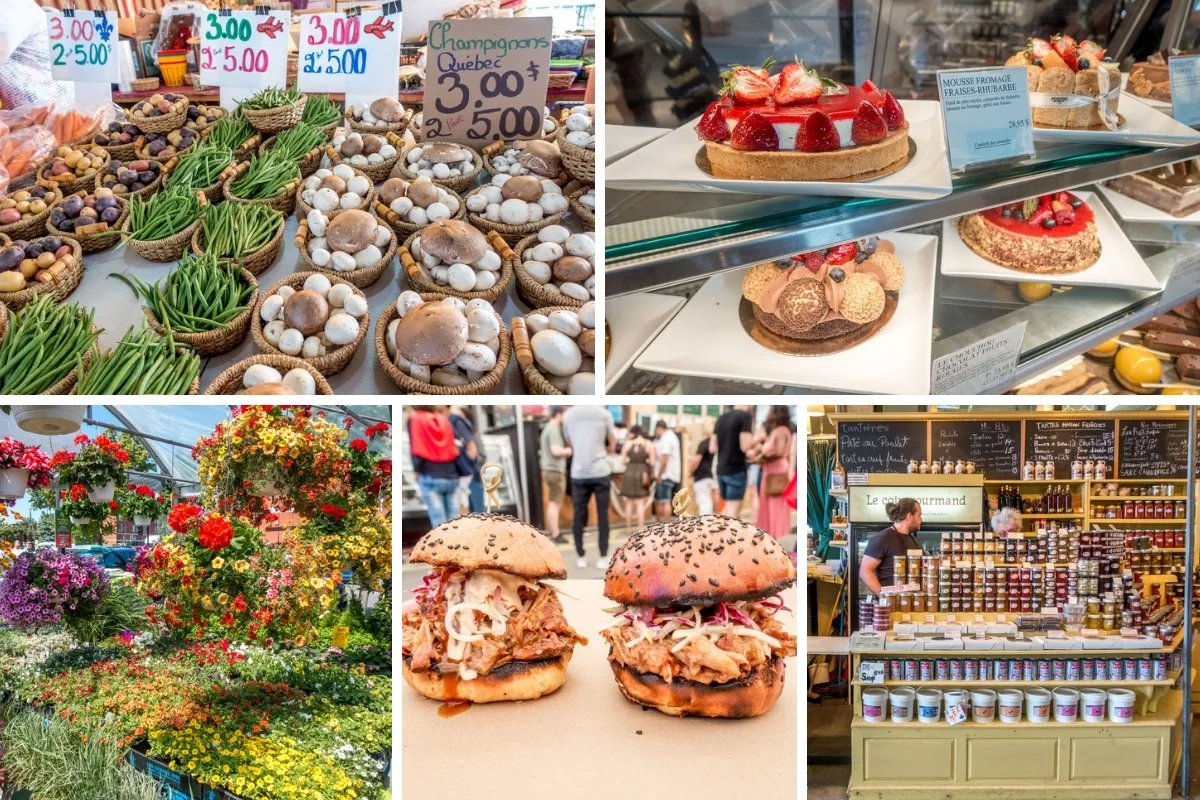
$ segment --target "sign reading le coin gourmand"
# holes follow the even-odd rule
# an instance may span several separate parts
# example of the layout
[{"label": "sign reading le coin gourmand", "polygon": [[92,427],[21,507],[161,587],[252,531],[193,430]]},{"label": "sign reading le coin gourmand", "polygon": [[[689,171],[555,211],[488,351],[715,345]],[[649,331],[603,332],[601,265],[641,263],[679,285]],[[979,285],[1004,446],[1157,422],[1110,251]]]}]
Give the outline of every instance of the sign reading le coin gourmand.
[{"label": "sign reading le coin gourmand", "polygon": [[909,496],[921,504],[924,526],[957,523],[979,523],[983,518],[983,490],[978,486],[948,486],[932,487],[910,486],[850,486],[849,491],[850,519],[856,522],[889,522],[885,509],[887,505]]}]

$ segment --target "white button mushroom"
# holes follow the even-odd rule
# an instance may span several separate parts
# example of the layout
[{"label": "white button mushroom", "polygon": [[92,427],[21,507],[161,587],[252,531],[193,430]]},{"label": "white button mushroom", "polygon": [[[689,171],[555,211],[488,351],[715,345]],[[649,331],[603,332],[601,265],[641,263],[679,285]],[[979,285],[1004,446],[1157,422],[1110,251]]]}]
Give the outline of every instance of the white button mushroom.
[{"label": "white button mushroom", "polygon": [[571,376],[568,383],[567,394],[576,395],[595,395],[595,377],[594,373],[588,372],[580,372]]},{"label": "white button mushroom", "polygon": [[437,163],[433,165],[432,170],[433,177],[440,179],[445,179],[450,177],[450,168],[447,164],[441,163]]},{"label": "white button mushroom", "polygon": [[558,309],[550,312],[548,316],[548,324],[550,329],[556,330],[572,338],[578,337],[583,330],[576,312]]},{"label": "white button mushroom", "polygon": [[320,355],[322,347],[322,343],[320,338],[316,336],[308,336],[304,341],[302,346],[301,355],[304,358],[314,358]]},{"label": "white button mushroom", "polygon": [[316,266],[323,267],[329,266],[332,259],[332,255],[329,250],[319,249],[310,253],[310,258]]},{"label": "white button mushroom", "polygon": [[576,300],[585,301],[591,299],[591,295],[587,288],[578,283],[570,282],[564,282],[559,286],[559,290],[564,294]]},{"label": "white button mushroom", "polygon": [[485,343],[499,336],[500,324],[495,312],[490,309],[469,308],[467,315],[468,329],[468,339],[473,342]]},{"label": "white button mushroom", "polygon": [[568,208],[569,202],[563,195],[547,193],[542,195],[537,202],[540,208],[548,215],[552,215],[562,213]]},{"label": "white button mushroom", "polygon": [[363,202],[363,197],[353,192],[347,192],[340,196],[338,204],[341,210],[346,210],[359,208]]},{"label": "white button mushroom", "polygon": [[362,317],[368,314],[368,304],[365,298],[356,294],[352,294],[344,301],[343,310],[352,316],[357,318]]},{"label": "white button mushroom", "polygon": [[392,229],[386,225],[377,225],[375,234],[374,245],[382,250],[390,245],[393,236]]},{"label": "white button mushroom", "polygon": [[427,219],[431,222],[448,219],[452,216],[448,207],[444,203],[436,202],[429,205],[425,210]]},{"label": "white button mushroom", "polygon": [[347,181],[347,188],[349,192],[359,195],[361,197],[366,197],[372,186],[371,181],[364,175],[356,174]]},{"label": "white button mushroom", "polygon": [[548,283],[552,276],[552,270],[550,266],[543,262],[532,260],[528,260],[523,263],[523,267],[528,275],[538,283],[544,285]]},{"label": "white button mushroom", "polygon": [[262,364],[254,364],[247,368],[243,376],[243,385],[247,388],[251,388],[266,383],[277,383],[281,381],[282,377],[278,370],[268,365]]},{"label": "white button mushroom", "polygon": [[577,312],[578,318],[583,327],[590,329],[595,329],[595,311],[596,307],[594,302],[590,301],[584,303]]},{"label": "white button mushroom", "polygon": [[480,298],[476,298],[466,302],[464,312],[465,315],[469,315],[473,311],[477,310],[486,311],[490,313],[494,313],[494,308],[488,301]]},{"label": "white button mushroom", "polygon": [[537,332],[531,337],[530,344],[535,359],[540,366],[552,375],[569,376],[578,372],[582,359],[582,354],[574,340],[559,331],[549,329]]},{"label": "white button mushroom", "polygon": [[500,206],[499,211],[501,221],[510,225],[519,225],[526,224],[529,220],[529,214],[528,207],[525,201],[513,198],[504,201]]},{"label": "white button mushroom", "polygon": [[502,266],[502,261],[500,256],[495,250],[486,250],[480,259],[476,261],[471,265],[477,269],[494,272],[500,271]]},{"label": "white button mushroom", "polygon": [[353,260],[357,268],[365,268],[373,266],[381,260],[383,255],[379,248],[372,244],[359,251],[353,255]]},{"label": "white button mushroom", "polygon": [[324,237],[326,231],[327,219],[318,209],[314,208],[309,211],[306,217],[311,235],[314,237]]},{"label": "white button mushroom", "polygon": [[450,286],[455,290],[464,292],[474,290],[476,282],[475,272],[469,265],[458,263],[450,266],[447,275],[447,280]]},{"label": "white button mushroom", "polygon": [[264,299],[260,312],[260,316],[264,322],[271,322],[279,317],[283,307],[284,299],[277,295],[272,295]]},{"label": "white button mushroom", "polygon": [[360,324],[358,320],[344,312],[336,312],[331,315],[324,328],[324,333],[332,345],[343,346],[352,343],[359,334]]},{"label": "white button mushroom", "polygon": [[327,240],[323,235],[313,237],[308,240],[307,245],[308,252],[311,254],[318,250],[330,250]]},{"label": "white button mushroom", "polygon": [[595,243],[593,239],[585,234],[579,233],[570,236],[565,243],[564,248],[568,254],[585,258],[592,258],[595,254]]},{"label": "white button mushroom", "polygon": [[542,242],[525,251],[526,257],[536,261],[540,261],[548,264],[556,261],[563,256],[563,247],[553,242]]},{"label": "white button mushroom", "polygon": [[339,208],[339,195],[332,188],[322,188],[315,193],[313,199],[313,209],[323,212],[327,212],[335,210]]},{"label": "white button mushroom", "polygon": [[492,288],[497,283],[497,273],[485,271],[480,271],[475,273],[474,289],[477,291],[485,291]]},{"label": "white button mushroom", "polygon": [[466,314],[466,303],[460,298],[451,296],[444,299],[442,302],[451,306],[460,312],[465,318]]},{"label": "white button mushroom", "polygon": [[263,335],[267,342],[276,347],[282,334],[286,329],[286,324],[281,320],[276,319],[266,324],[263,329]]},{"label": "white button mushroom", "polygon": [[396,359],[395,331],[399,324],[400,318],[392,320],[388,325],[385,338],[385,346],[389,356]]},{"label": "white button mushroom", "polygon": [[344,164],[339,164],[332,169],[332,174],[347,182],[355,178],[356,174],[352,168]]},{"label": "white button mushroom", "polygon": [[351,254],[340,251],[334,251],[331,255],[331,264],[332,268],[338,271],[354,271],[357,267],[355,257]]},{"label": "white button mushroom", "polygon": [[354,295],[353,288],[348,284],[342,283],[331,286],[327,293],[326,299],[332,308],[341,308],[345,303],[346,299]]},{"label": "white button mushroom", "polygon": [[586,148],[591,137],[584,131],[573,131],[566,134],[566,140],[570,143],[582,148]]},{"label": "white button mushroom", "polygon": [[470,382],[467,376],[456,370],[444,367],[433,370],[431,377],[431,383],[436,386],[444,386],[449,387],[465,385]]},{"label": "white button mushroom", "polygon": [[315,379],[308,371],[300,368],[295,368],[287,373],[282,380],[283,385],[292,391],[295,395],[315,395],[317,390]]},{"label": "white button mushroom", "polygon": [[323,297],[327,297],[332,287],[332,283],[330,279],[324,275],[318,273],[311,275],[304,280],[303,289],[315,292]]},{"label": "white button mushroom", "polygon": [[481,193],[477,192],[470,195],[466,198],[467,209],[474,213],[479,213],[485,211],[488,205],[488,199]]},{"label": "white button mushroom", "polygon": [[299,355],[303,347],[305,337],[299,330],[292,328],[288,328],[283,333],[280,338],[277,346],[280,351],[288,355]]},{"label": "white button mushroom", "polygon": [[285,285],[279,288],[275,293],[277,295],[281,297],[285,300],[295,294],[297,290],[291,286]]},{"label": "white button mushroom", "polygon": [[487,372],[496,366],[496,356],[485,344],[472,342],[468,342],[454,360],[455,365],[465,370],[473,370],[479,372]]},{"label": "white button mushroom", "polygon": [[552,242],[561,245],[567,241],[571,234],[567,228],[561,225],[549,225],[538,232],[537,237],[540,242]]},{"label": "white button mushroom", "polygon": [[392,201],[389,207],[392,211],[401,216],[405,216],[413,209],[414,205],[413,201],[407,197],[398,197]]},{"label": "white button mushroom", "polygon": [[424,301],[417,292],[410,290],[404,290],[399,296],[396,301],[396,307],[398,314],[401,318],[410,310],[424,303]]},{"label": "white button mushroom", "polygon": [[548,329],[549,321],[545,314],[535,313],[528,316],[526,320],[526,326],[532,334]]}]

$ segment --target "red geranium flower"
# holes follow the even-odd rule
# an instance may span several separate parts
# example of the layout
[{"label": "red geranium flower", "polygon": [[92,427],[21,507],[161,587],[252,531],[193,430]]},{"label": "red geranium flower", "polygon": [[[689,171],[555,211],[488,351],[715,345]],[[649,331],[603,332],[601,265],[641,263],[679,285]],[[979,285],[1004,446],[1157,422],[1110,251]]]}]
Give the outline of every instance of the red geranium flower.
[{"label": "red geranium flower", "polygon": [[168,524],[172,530],[181,533],[187,532],[190,524],[201,516],[203,510],[199,506],[189,503],[180,503],[173,508],[168,516]]},{"label": "red geranium flower", "polygon": [[323,505],[321,511],[337,520],[343,519],[347,514],[346,510],[336,505],[328,503]]},{"label": "red geranium flower", "polygon": [[233,525],[223,518],[218,516],[210,516],[201,523],[198,533],[199,544],[208,549],[217,552],[229,546],[232,541],[234,534]]},{"label": "red geranium flower", "polygon": [[109,506],[112,511],[117,511],[119,507],[118,502],[114,500],[109,502]]},{"label": "red geranium flower", "polygon": [[349,444],[353,449],[361,453],[366,451],[368,448],[368,443],[363,439],[359,438],[354,440]]}]

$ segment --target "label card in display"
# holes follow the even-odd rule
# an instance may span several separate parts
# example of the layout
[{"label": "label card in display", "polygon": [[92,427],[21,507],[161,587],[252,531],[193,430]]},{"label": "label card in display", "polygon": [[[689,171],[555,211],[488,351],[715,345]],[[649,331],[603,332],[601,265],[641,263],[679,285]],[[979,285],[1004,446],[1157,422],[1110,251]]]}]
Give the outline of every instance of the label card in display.
[{"label": "label card in display", "polygon": [[387,14],[388,10],[400,4],[386,3],[382,12],[355,8],[336,13],[319,13],[302,15],[299,38],[299,61],[297,81],[301,91],[316,93],[351,93],[369,91],[373,97],[396,96],[401,42],[400,38],[401,12]]},{"label": "label card in display", "polygon": [[946,721],[951,725],[955,725],[967,720],[967,713],[962,706],[957,704],[952,706],[947,707],[945,715]]},{"label": "label card in display", "polygon": [[1169,77],[1171,93],[1172,115],[1177,121],[1190,126],[1200,125],[1200,55],[1179,55],[1168,58]]},{"label": "label card in display", "polygon": [[942,70],[937,74],[951,170],[962,171],[978,165],[997,161],[1027,158],[1034,154],[1032,115],[1025,67],[999,67],[980,69]]},{"label": "label card in display", "polygon": [[1023,321],[999,333],[935,359],[932,366],[931,394],[980,394],[1005,383],[1015,374],[1027,323]]},{"label": "label card in display", "polygon": [[118,16],[116,11],[66,10],[46,9],[50,47],[51,72],[54,80],[96,83],[113,83],[119,81],[119,67],[114,51],[114,45],[118,38],[117,27]]},{"label": "label card in display", "polygon": [[265,13],[260,9],[251,11],[208,11],[202,15],[199,59],[200,79],[203,84],[229,88],[253,90],[286,86],[290,12],[285,10],[273,10]]},{"label": "label card in display", "polygon": [[859,684],[881,685],[885,683],[885,662],[881,661],[861,661],[858,674]]},{"label": "label card in display", "polygon": [[497,140],[530,139],[541,134],[547,95],[553,21],[548,16],[516,19],[437,20],[430,22],[423,113],[423,138],[449,140],[475,146]]}]

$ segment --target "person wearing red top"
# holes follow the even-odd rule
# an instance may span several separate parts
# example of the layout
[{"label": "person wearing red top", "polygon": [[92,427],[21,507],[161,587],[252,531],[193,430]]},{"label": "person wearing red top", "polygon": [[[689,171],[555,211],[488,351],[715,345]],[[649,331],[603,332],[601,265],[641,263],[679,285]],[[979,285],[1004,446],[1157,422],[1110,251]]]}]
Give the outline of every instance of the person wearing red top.
[{"label": "person wearing red top", "polygon": [[427,510],[432,529],[459,515],[459,506],[456,500],[460,475],[455,463],[459,453],[446,406],[415,406],[408,420],[408,432],[414,472],[417,477],[417,488]]}]

